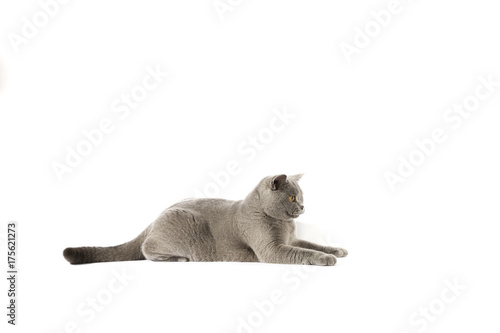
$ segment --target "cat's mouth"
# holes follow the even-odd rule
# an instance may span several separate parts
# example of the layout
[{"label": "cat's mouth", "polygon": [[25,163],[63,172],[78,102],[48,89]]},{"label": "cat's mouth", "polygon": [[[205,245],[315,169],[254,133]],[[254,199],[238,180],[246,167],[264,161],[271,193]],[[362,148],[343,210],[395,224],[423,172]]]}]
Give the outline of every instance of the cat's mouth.
[{"label": "cat's mouth", "polygon": [[303,213],[304,213],[303,209],[302,211],[296,211],[292,213],[289,213],[287,212],[288,215],[294,218],[300,217],[299,216]]},{"label": "cat's mouth", "polygon": [[300,216],[306,210],[302,209],[295,209],[291,214],[288,210],[286,206],[282,203],[281,203],[285,209],[286,214],[289,216],[293,218],[296,218]]}]

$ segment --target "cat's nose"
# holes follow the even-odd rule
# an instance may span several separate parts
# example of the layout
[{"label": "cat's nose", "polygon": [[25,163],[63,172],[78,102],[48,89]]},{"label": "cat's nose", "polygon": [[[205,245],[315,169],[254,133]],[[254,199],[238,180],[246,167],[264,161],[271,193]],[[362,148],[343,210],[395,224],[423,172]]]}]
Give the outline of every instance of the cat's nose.
[{"label": "cat's nose", "polygon": [[304,210],[304,205],[300,205],[300,209],[303,210]]}]

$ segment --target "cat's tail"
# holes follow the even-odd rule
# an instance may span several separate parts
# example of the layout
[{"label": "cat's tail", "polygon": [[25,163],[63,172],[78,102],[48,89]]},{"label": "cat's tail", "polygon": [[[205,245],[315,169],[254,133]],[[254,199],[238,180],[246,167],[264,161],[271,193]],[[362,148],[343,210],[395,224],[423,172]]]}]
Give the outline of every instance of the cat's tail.
[{"label": "cat's tail", "polygon": [[150,229],[148,228],[133,240],[120,245],[107,247],[68,247],[63,251],[63,255],[66,260],[72,264],[83,264],[101,262],[126,261],[137,260],[145,260],[141,247]]}]

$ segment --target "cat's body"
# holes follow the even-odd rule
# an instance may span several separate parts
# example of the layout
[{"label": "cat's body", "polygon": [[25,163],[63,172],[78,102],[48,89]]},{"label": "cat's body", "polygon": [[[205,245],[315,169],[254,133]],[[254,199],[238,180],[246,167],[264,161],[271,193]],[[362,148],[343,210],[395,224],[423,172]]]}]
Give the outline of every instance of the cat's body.
[{"label": "cat's body", "polygon": [[122,245],[111,247],[86,247],[65,249],[64,256],[71,264],[98,262],[133,260],[174,261],[223,261],[260,262],[292,264],[335,265],[336,257],[348,255],[345,249],[322,246],[295,238],[295,225],[293,219],[299,216],[304,211],[302,195],[298,182],[300,175],[287,177],[283,175],[272,177],[266,177],[259,184],[244,200],[234,201],[219,199],[190,199],[182,201],[168,208],[147,228],[135,239]]}]

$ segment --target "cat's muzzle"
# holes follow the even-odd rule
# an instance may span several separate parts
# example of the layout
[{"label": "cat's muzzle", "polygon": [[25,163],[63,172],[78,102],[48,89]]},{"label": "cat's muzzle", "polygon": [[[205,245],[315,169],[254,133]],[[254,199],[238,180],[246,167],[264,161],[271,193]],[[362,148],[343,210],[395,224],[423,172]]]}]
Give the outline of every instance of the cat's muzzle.
[{"label": "cat's muzzle", "polygon": [[303,209],[297,209],[291,214],[290,214],[293,218],[297,218],[298,217],[305,212],[305,209],[301,208]]}]

